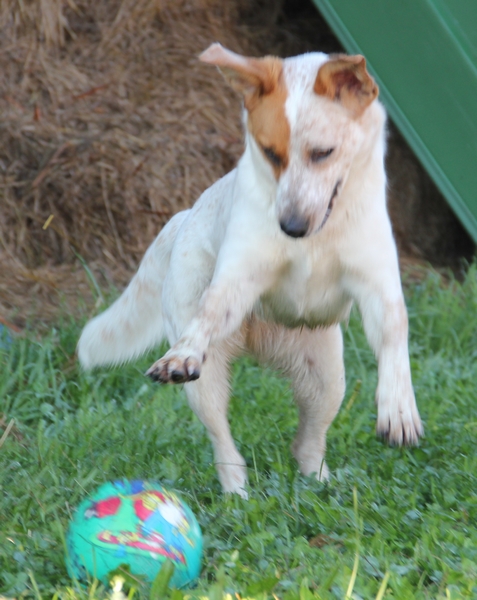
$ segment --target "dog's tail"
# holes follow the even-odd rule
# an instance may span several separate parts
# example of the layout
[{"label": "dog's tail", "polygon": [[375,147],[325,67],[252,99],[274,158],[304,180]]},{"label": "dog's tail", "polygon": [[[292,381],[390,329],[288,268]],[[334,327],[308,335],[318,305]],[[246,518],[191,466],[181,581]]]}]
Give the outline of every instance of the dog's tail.
[{"label": "dog's tail", "polygon": [[86,369],[102,365],[113,365],[134,359],[161,342],[164,337],[162,301],[162,292],[163,282],[169,265],[171,251],[179,228],[189,211],[184,211],[174,216],[164,228],[146,252],[138,271],[124,292],[106,311],[92,319],[84,328],[78,343],[77,351],[80,363]]}]

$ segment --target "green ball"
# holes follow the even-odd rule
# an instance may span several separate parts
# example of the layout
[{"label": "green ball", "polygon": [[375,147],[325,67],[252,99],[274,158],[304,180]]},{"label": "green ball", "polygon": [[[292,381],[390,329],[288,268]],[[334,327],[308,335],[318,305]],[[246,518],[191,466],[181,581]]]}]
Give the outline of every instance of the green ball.
[{"label": "green ball", "polygon": [[170,583],[172,587],[180,588],[192,583],[199,577],[202,554],[202,535],[198,522],[189,507],[174,493],[155,482],[122,480],[104,484],[92,495],[80,504],[69,527],[66,538],[67,544],[66,565],[70,576],[81,581],[96,578],[107,585],[109,581],[109,573],[126,564],[131,574],[152,583],[165,560],[170,559],[174,565],[174,572]]}]

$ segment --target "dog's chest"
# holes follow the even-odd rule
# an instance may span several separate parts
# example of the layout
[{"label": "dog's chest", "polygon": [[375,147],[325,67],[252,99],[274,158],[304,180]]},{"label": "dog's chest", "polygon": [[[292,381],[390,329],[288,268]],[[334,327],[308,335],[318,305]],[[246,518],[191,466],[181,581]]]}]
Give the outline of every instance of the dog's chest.
[{"label": "dog's chest", "polygon": [[298,327],[303,325],[313,328],[319,326],[327,326],[348,318],[352,301],[342,284],[341,270],[337,261],[330,257],[304,254],[299,256],[284,268],[274,287],[261,297],[257,310],[262,318],[283,324],[289,327]]}]

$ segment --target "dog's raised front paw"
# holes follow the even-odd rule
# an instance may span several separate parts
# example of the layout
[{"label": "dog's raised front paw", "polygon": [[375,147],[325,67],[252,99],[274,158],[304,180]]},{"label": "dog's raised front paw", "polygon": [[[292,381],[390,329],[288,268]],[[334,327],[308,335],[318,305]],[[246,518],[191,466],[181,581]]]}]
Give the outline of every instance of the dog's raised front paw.
[{"label": "dog's raised front paw", "polygon": [[390,445],[418,445],[420,437],[424,434],[423,426],[414,400],[408,406],[397,404],[397,406],[380,406],[378,410],[378,417],[376,430],[378,435],[385,439]]},{"label": "dog's raised front paw", "polygon": [[160,359],[151,366],[145,374],[155,381],[163,383],[183,383],[199,379],[202,362],[190,348],[184,347],[180,349],[173,347]]}]

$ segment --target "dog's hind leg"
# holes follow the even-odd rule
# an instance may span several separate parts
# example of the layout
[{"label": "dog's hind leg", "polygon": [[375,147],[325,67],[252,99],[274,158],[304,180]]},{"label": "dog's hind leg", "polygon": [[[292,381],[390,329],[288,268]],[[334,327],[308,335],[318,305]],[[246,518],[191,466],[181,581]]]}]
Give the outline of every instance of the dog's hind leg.
[{"label": "dog's hind leg", "polygon": [[328,470],[325,460],[327,430],[337,414],[345,393],[345,381],[342,334],[338,324],[325,329],[288,329],[284,327],[256,321],[252,326],[248,340],[250,349],[260,360],[279,369],[290,378],[299,412],[299,424],[297,436],[291,448],[303,474],[310,475],[314,473],[319,480],[328,479]]},{"label": "dog's hind leg", "polygon": [[213,446],[215,463],[220,481],[224,492],[236,493],[247,499],[247,493],[245,489],[247,478],[245,461],[238,451],[231,434],[227,414],[229,398],[229,362],[231,353],[227,343],[209,349],[207,360],[203,365],[200,380],[185,384],[185,390],[191,407],[195,413],[205,426]]},{"label": "dog's hind leg", "polygon": [[299,412],[299,426],[292,450],[303,474],[308,475],[315,473],[317,478],[321,480],[327,479],[329,474],[325,460],[327,431],[337,414],[345,394],[345,375],[343,357],[343,346],[341,330],[339,324],[329,328],[308,332],[308,339],[304,340],[301,366],[291,371],[292,383]]}]

